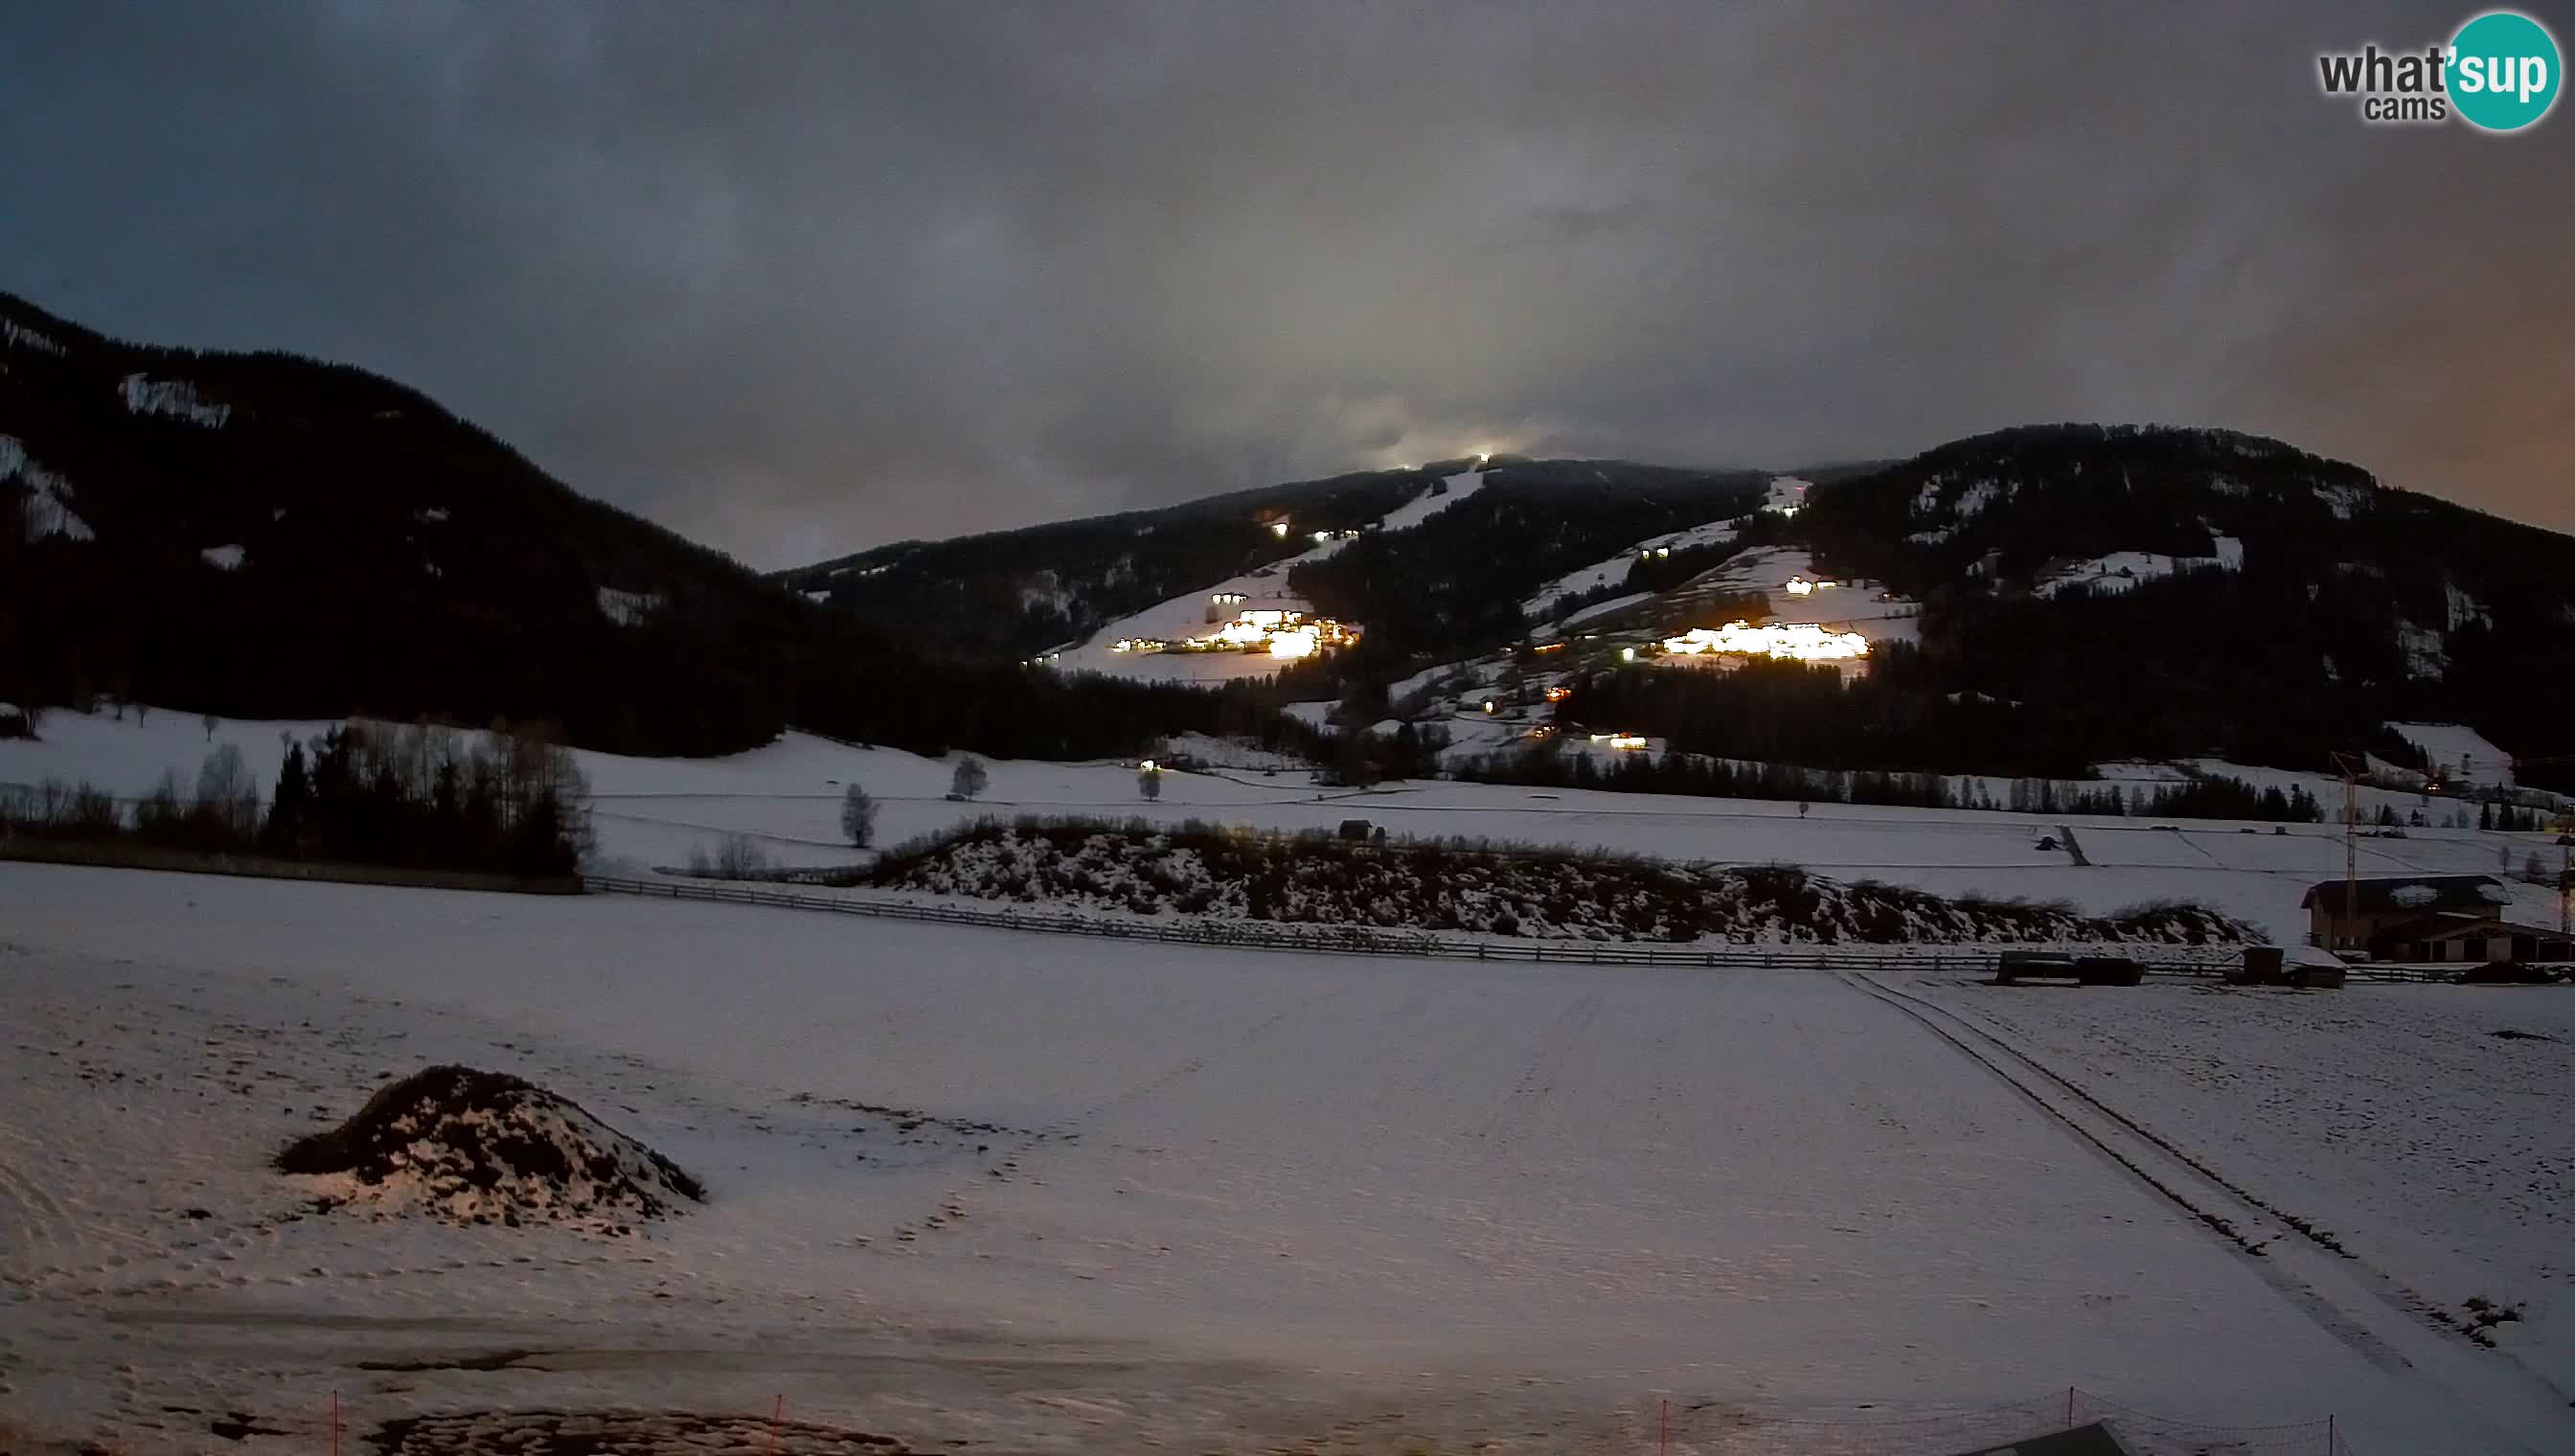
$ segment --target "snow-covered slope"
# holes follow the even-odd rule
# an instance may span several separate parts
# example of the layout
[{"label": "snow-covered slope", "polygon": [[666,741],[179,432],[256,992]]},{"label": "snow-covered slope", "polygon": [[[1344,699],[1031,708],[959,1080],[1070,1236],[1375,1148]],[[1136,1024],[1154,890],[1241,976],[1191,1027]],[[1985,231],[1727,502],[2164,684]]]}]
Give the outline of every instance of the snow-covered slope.
[{"label": "snow-covered slope", "polygon": [[1741,518],[1735,517],[1705,523],[1685,530],[1636,542],[1619,554],[1558,577],[1519,604],[1522,615],[1536,622],[1551,617],[1561,602],[1625,580],[1628,569],[1640,558],[1659,552],[1667,554],[1731,542],[1741,531]]},{"label": "snow-covered slope", "polygon": [[[1105,626],[1084,643],[1048,657],[1047,665],[1062,673],[1093,673],[1137,681],[1210,684],[1272,676],[1280,662],[1262,653],[1143,653],[1114,651],[1114,644],[1128,640],[1175,641],[1207,633],[1210,600],[1219,594],[1241,595],[1249,606],[1274,606],[1310,614],[1314,609],[1288,588],[1288,574],[1297,566],[1330,558],[1349,543],[1345,538],[1331,537],[1296,556],[1184,593]],[[1408,529],[1471,497],[1483,484],[1481,472],[1467,472],[1445,477],[1443,493],[1418,495],[1378,521],[1373,529],[1382,533]]]},{"label": "snow-covered slope", "polygon": [[2241,543],[2230,537],[2217,537],[2214,557],[2181,557],[2139,552],[2120,552],[2057,568],[2031,587],[2032,595],[2051,598],[2066,590],[2084,589],[2103,594],[2121,594],[2144,582],[2167,578],[2187,571],[2241,571],[2243,552]]},{"label": "snow-covered slope", "polygon": [[2468,727],[2455,724],[2392,722],[2387,727],[2429,756],[2444,781],[2482,785],[2515,786],[2512,756]]},{"label": "snow-covered slope", "polygon": [[1468,471],[1444,477],[1444,491],[1436,494],[1424,492],[1382,517],[1376,529],[1388,533],[1404,531],[1422,524],[1432,517],[1473,497],[1482,487],[1486,476],[1481,471]]}]

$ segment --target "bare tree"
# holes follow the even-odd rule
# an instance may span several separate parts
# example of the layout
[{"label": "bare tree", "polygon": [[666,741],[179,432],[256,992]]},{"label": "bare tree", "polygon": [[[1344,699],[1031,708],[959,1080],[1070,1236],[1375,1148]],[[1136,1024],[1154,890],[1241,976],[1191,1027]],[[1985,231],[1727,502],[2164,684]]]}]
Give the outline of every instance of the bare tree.
[{"label": "bare tree", "polygon": [[1158,801],[1161,790],[1161,771],[1158,765],[1149,762],[1139,770],[1138,787],[1141,796],[1148,801]]},{"label": "bare tree", "polygon": [[689,872],[694,876],[728,879],[753,879],[766,874],[773,865],[766,847],[746,834],[730,833],[720,839],[712,856],[703,845],[692,848]]},{"label": "bare tree", "polygon": [[989,784],[989,772],[985,764],[971,753],[960,758],[954,771],[951,790],[952,796],[968,800],[977,799]]},{"label": "bare tree", "polygon": [[201,722],[204,731],[206,741],[211,742],[213,734],[222,720],[216,715],[210,712],[202,715]]},{"label": "bare tree", "polygon": [[879,806],[860,784],[852,783],[846,788],[842,809],[841,823],[844,834],[854,846],[865,848],[873,843]]},{"label": "bare tree", "polygon": [[196,794],[197,809],[237,836],[246,837],[257,830],[260,796],[257,784],[238,746],[227,742],[206,755],[199,771]]}]

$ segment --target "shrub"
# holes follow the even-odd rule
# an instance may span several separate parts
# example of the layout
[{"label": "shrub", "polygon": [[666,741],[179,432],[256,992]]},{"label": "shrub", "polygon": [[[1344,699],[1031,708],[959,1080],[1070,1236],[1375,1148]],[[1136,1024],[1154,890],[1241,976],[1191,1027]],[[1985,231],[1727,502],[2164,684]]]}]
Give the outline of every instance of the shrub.
[{"label": "shrub", "polygon": [[690,858],[690,873],[698,877],[742,880],[765,877],[773,868],[772,856],[764,845],[747,834],[730,832],[719,840],[712,854],[703,846],[693,847]]}]

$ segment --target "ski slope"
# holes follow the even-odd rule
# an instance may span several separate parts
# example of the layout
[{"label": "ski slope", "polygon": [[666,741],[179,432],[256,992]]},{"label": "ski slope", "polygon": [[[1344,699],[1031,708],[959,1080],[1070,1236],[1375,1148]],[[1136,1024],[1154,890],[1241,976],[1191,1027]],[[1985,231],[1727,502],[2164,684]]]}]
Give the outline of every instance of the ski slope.
[{"label": "ski slope", "polygon": [[[427,1409],[603,1406],[768,1411],[896,1436],[919,1448],[1272,1450],[1326,1439],[1345,1452],[1635,1450],[1638,1404],[1705,1412],[1695,1451],[1813,1452],[1826,1422],[1978,1408],[2065,1386],[2204,1424],[2264,1425],[2325,1415],[2369,1456],[2563,1449],[2550,1341],[2498,1355],[2409,1334],[2390,1312],[2246,1256],[2030,1097],[1865,985],[1813,974],[1401,963],[1101,943],[703,904],[464,894],[0,863],[0,964],[13,1014],[0,1110],[0,1260],[10,1345],[0,1420],[125,1451],[204,1450],[210,1412],[250,1416],[245,1456],[322,1446],[332,1390],[361,1444],[378,1421]],[[2210,1114],[2169,1128],[2293,1187],[2373,1155],[2301,1133],[2319,1105],[2440,1074],[2504,1000],[2402,986],[2261,1000],[2240,1036],[2191,1009],[2191,989],[2002,992],[1898,978],[1898,989],[2031,1021],[2008,1036],[2151,1116],[2192,1095]],[[283,1138],[352,1109],[384,1075],[450,1059],[517,1073],[574,1098],[707,1180],[711,1201],[634,1239],[319,1216],[263,1160]],[[2403,1279],[2402,1230],[2483,1244],[2494,1292],[2540,1301],[2529,1262],[2564,1244],[2564,1210],[2500,1209],[2471,1175],[2422,1181],[2411,1209],[2378,1197],[2402,1167],[2310,1200]],[[2451,1080],[2461,1114],[2430,1125],[2450,1161],[2563,1166],[2565,1119],[2513,1117],[2520,1080]],[[2228,1099],[2207,1040],[2311,1079],[2304,1101]],[[2562,1041],[2511,1046],[2527,1077],[2563,1079],[2575,1024],[2528,996],[2508,1014]],[[2428,1061],[2416,1032],[2427,1015],[2456,1031]]]},{"label": "ski slope", "polygon": [[[1175,641],[1207,633],[1209,600],[1218,593],[1242,594],[1256,605],[1279,605],[1310,614],[1314,609],[1288,589],[1288,576],[1297,566],[1327,559],[1350,543],[1337,536],[1297,555],[1183,594],[1104,627],[1085,642],[1050,659],[1049,666],[1062,674],[1093,673],[1140,682],[1214,684],[1273,676],[1280,662],[1263,653],[1118,653],[1112,646],[1128,638]],[[1443,494],[1422,493],[1379,520],[1373,529],[1383,533],[1407,529],[1473,496],[1483,484],[1482,472],[1468,472],[1445,477]]]}]

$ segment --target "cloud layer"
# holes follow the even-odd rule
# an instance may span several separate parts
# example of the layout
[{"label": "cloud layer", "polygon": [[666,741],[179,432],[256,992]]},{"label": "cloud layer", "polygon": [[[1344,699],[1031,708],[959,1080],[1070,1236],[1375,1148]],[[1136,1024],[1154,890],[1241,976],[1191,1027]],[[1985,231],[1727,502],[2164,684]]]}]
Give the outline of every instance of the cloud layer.
[{"label": "cloud layer", "polygon": [[2316,51],[2443,38],[2466,11],[2371,5],[1348,4],[460,4],[160,6],[94,1],[15,7],[0,19],[0,284],[115,334],[213,347],[282,347],[356,362],[422,386],[574,483],[770,567],[909,536],[951,535],[1485,447],[1773,466],[1905,452],[2001,425],[2068,418],[2208,423],[2279,435],[2453,500],[2574,530],[2575,118],[2516,137],[2369,127],[2316,90]]}]

